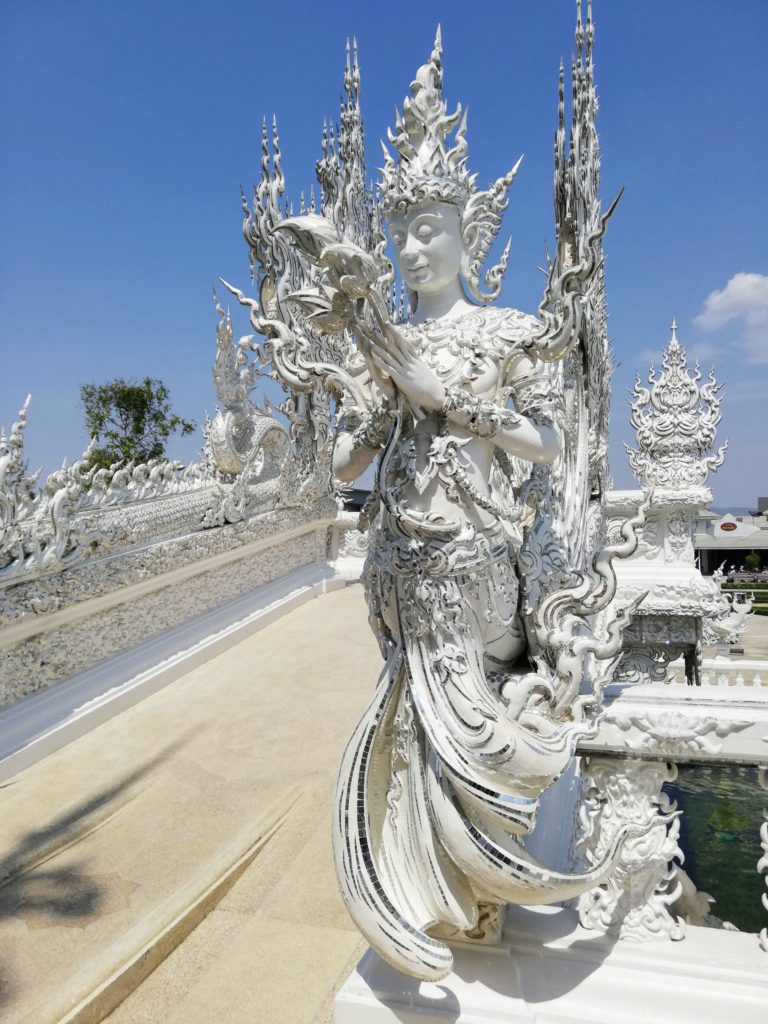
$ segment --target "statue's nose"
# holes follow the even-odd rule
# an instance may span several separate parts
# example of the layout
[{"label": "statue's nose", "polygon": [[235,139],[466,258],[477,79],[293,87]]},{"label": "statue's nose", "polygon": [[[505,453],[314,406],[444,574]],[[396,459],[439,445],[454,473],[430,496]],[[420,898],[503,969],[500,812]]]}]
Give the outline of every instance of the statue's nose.
[{"label": "statue's nose", "polygon": [[408,236],[401,252],[401,259],[405,259],[409,264],[417,261],[419,253],[418,252],[418,245],[416,239],[411,235]]}]

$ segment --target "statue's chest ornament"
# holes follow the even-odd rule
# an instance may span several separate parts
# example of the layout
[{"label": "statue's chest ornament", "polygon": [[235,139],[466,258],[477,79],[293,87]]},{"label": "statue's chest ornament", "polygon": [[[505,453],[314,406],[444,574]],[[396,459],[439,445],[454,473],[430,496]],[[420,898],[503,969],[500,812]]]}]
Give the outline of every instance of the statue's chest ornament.
[{"label": "statue's chest ornament", "polygon": [[515,309],[498,309],[494,307],[484,307],[455,317],[438,320],[428,320],[418,325],[403,325],[401,329],[406,338],[412,343],[418,355],[438,376],[443,383],[449,385],[471,383],[487,370],[489,361],[501,362],[539,326],[536,319]]},{"label": "statue's chest ornament", "polygon": [[428,321],[416,327],[404,327],[403,332],[412,343],[418,355],[429,368],[434,371],[444,384],[456,384],[467,383],[477,378],[485,367],[490,348],[487,327],[479,314],[470,315],[446,321]]}]

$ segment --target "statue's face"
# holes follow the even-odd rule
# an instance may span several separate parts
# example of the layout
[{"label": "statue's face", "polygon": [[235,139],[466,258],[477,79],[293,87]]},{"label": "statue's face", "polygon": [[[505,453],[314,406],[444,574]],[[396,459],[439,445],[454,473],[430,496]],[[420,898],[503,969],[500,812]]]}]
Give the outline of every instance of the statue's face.
[{"label": "statue's face", "polygon": [[460,272],[463,246],[461,238],[459,210],[454,205],[442,202],[432,202],[411,209],[405,215],[392,218],[389,223],[389,232],[394,245],[401,274],[407,286],[419,294],[438,292],[456,280]]}]

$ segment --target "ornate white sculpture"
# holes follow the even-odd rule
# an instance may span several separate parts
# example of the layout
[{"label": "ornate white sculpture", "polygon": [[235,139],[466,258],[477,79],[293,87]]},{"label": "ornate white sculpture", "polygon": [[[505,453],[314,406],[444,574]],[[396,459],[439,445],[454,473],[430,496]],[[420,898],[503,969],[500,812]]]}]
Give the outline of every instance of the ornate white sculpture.
[{"label": "ornate white sculpture", "polygon": [[50,475],[41,488],[37,487],[39,472],[29,475],[24,458],[24,433],[31,396],[28,396],[8,437],[3,433],[0,437],[0,510],[2,517],[0,540],[0,583],[8,583],[20,578],[30,578],[84,560],[93,547],[107,539],[104,531],[97,529],[90,518],[74,515],[83,495],[94,482],[95,470],[86,471],[87,451],[81,460]]},{"label": "ornate white sculpture", "polygon": [[718,589],[720,604],[716,613],[703,621],[703,643],[732,645],[739,642],[748,629],[751,618],[754,601],[754,595],[737,595],[723,591],[722,586],[724,575],[721,567],[712,574],[712,579]]},{"label": "ornate white sculpture", "polygon": [[[610,560],[634,550],[634,519],[614,546],[598,551],[610,364],[605,334],[601,242],[608,216],[600,211],[591,22],[578,26],[571,153],[565,152],[564,75],[561,68],[555,182],[557,245],[538,319],[514,310],[473,305],[497,297],[506,260],[482,274],[518,165],[483,192],[467,167],[466,115],[446,111],[439,30],[430,60],[419,69],[390,139],[397,153],[386,158],[379,201],[365,186],[357,56],[348,54],[338,153],[332,132],[324,130],[320,209],[283,217],[276,199],[284,190],[275,128],[270,170],[265,132],[263,174],[244,225],[259,289],[259,301],[228,285],[265,341],[254,349],[259,360],[323,422],[313,456],[318,466],[336,401],[333,471],[342,481],[353,481],[377,456],[376,487],[360,518],[372,535],[364,577],[371,618],[386,663],[374,696],[346,749],[339,774],[334,839],[339,881],[351,915],[373,946],[393,965],[418,978],[437,980],[451,970],[452,954],[443,939],[461,932],[470,936],[506,902],[549,903],[576,895],[604,880],[618,856],[622,834],[587,874],[569,877],[550,870],[527,853],[521,839],[534,825],[540,795],[569,765],[576,739],[592,729],[589,718],[620,651],[622,629],[639,600],[617,615],[608,611],[616,586]],[[410,321],[385,251],[385,219],[408,293]]]},{"label": "ornate white sculpture", "polygon": [[[735,605],[721,587],[722,573],[704,578],[695,562],[694,535],[699,512],[710,505],[713,496],[707,485],[708,474],[723,464],[727,442],[711,455],[720,418],[719,386],[713,370],[703,385],[698,365],[690,370],[673,321],[670,340],[663,351],[661,372],[650,369],[648,389],[636,379],[630,419],[637,436],[637,449],[626,446],[630,465],[643,488],[654,487],[653,507],[641,529],[637,551],[619,570],[619,601],[634,599],[643,592],[646,596],[625,638],[625,652],[617,675],[623,682],[652,682],[667,679],[669,662],[683,654],[689,683],[700,682],[703,643],[734,643],[747,627],[750,604]],[[607,496],[608,532],[609,540],[643,500],[643,493],[639,492],[613,492]]]},{"label": "ornate white sculpture", "polygon": [[580,844],[588,863],[593,863],[604,855],[617,834],[627,822],[645,821],[647,827],[643,834],[629,840],[623,850],[618,868],[603,884],[580,897],[579,912],[582,926],[612,932],[621,938],[636,941],[664,938],[682,939],[686,925],[669,910],[683,892],[683,885],[676,877],[676,860],[682,862],[682,854],[677,845],[680,828],[677,806],[663,791],[662,786],[677,779],[677,767],[670,763],[601,757],[588,759],[585,770],[592,783],[588,796],[580,811],[581,833]]},{"label": "ornate white sculpture", "polygon": [[[216,310],[219,316],[216,341],[216,354],[213,376],[217,397],[223,408],[219,409],[208,430],[208,439],[214,460],[220,472],[230,477],[277,477],[285,461],[289,447],[287,435],[274,418],[268,401],[262,409],[249,397],[261,377],[258,366],[248,361],[247,352],[253,336],[242,337],[236,344],[233,336],[231,315],[223,310],[214,294]],[[263,474],[265,462],[271,462],[271,472]]]},{"label": "ornate white sculpture", "polygon": [[630,422],[636,431],[638,450],[625,445],[632,470],[641,482],[649,486],[671,487],[676,490],[704,486],[710,471],[716,471],[724,461],[727,442],[713,455],[708,455],[714,444],[717,425],[721,419],[719,395],[720,386],[711,370],[707,381],[700,386],[701,375],[697,363],[692,374],[688,369],[685,350],[678,342],[676,324],[673,320],[670,340],[662,356],[662,370],[658,378],[652,366],[649,372],[650,390],[642,385],[640,375],[636,377]]}]

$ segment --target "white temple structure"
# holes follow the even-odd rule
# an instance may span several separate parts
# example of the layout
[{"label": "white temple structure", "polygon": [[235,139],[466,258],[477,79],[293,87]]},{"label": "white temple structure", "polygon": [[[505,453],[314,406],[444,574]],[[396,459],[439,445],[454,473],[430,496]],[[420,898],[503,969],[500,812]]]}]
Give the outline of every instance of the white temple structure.
[{"label": "white temple structure", "polygon": [[[768,999],[768,932],[738,931],[683,870],[679,811],[668,791],[681,765],[740,766],[768,792],[768,661],[730,656],[750,626],[750,602],[732,603],[719,575],[702,575],[693,552],[696,528],[712,502],[707,475],[723,463],[717,379],[689,367],[675,327],[646,388],[638,378],[630,411],[637,446],[627,451],[638,489],[612,490],[606,457],[612,357],[607,336],[603,237],[616,204],[602,210],[591,7],[583,22],[580,5],[570,86],[560,68],[555,151],[555,245],[537,315],[495,307],[509,249],[485,269],[519,163],[482,192],[470,171],[467,115],[446,105],[440,32],[397,117],[379,190],[367,183],[357,46],[348,47],[339,127],[324,126],[316,196],[287,205],[277,125],[263,126],[261,176],[242,213],[253,289],[223,283],[248,314],[253,333],[236,341],[231,315],[218,302],[213,378],[219,409],[205,428],[201,461],[88,468],[88,454],[40,482],[23,457],[29,398],[0,446],[0,780],[6,788],[0,904],[1,1017],[12,1022],[230,1019],[209,995],[189,996],[204,960],[194,936],[216,950],[217,992],[232,992],[249,971],[244,1019],[263,1020],[259,985],[297,1007],[295,1020],[357,1024],[465,1022],[765,1022]],[[248,915],[271,898],[294,913],[298,978],[259,976]],[[352,924],[336,902],[312,891],[332,834],[339,888]],[[768,862],[768,813],[753,822],[756,900]],[[77,788],[93,783],[72,751],[86,744],[106,785],[76,802]],[[350,485],[372,465],[375,482],[359,516],[348,508]],[[332,805],[320,782],[348,735]],[[314,1004],[303,1000],[325,956],[333,976]],[[264,375],[281,384],[286,398],[274,409],[258,393]],[[276,949],[291,950],[291,928],[272,906]],[[373,637],[347,625],[363,621],[359,582],[364,586]],[[281,890],[282,872],[295,856],[303,867]],[[260,864],[270,884],[246,883]],[[135,1010],[145,991],[155,1009]]]}]

